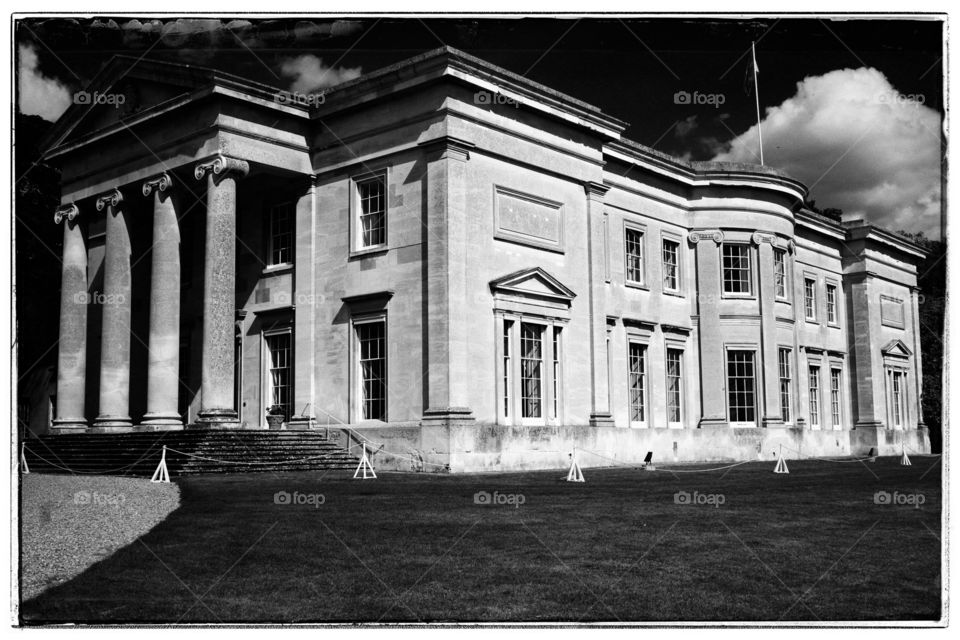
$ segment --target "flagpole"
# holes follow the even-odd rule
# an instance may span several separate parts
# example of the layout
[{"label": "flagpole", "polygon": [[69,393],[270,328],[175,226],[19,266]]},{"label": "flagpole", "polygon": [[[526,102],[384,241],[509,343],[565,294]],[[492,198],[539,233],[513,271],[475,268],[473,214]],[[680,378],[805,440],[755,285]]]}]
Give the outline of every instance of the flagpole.
[{"label": "flagpole", "polygon": [[757,78],[758,72],[758,67],[756,62],[755,47],[755,42],[751,42],[751,49],[755,95],[758,126],[759,147],[760,157],[760,164],[764,165],[762,136],[759,99],[759,87]]}]

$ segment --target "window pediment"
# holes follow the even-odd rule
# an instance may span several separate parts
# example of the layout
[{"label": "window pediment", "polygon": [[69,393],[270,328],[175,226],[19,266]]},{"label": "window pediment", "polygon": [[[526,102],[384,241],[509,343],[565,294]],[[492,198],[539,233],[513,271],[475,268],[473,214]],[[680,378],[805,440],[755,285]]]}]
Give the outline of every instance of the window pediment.
[{"label": "window pediment", "polygon": [[495,296],[502,297],[527,298],[541,299],[564,305],[569,307],[576,295],[573,291],[553,276],[541,268],[526,269],[509,274],[490,282],[490,287]]},{"label": "window pediment", "polygon": [[912,351],[899,339],[894,339],[885,345],[881,350],[882,354],[886,357],[897,358],[907,358],[913,355]]}]

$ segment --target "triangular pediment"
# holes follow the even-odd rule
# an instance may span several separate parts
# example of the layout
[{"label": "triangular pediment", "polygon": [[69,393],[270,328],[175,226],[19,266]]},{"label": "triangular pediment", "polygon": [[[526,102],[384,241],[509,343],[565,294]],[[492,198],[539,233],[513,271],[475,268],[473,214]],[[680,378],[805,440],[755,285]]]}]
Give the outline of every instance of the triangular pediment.
[{"label": "triangular pediment", "polygon": [[912,355],[912,351],[899,339],[894,339],[884,346],[881,350],[884,356],[901,357],[905,358]]},{"label": "triangular pediment", "polygon": [[572,290],[542,268],[535,267],[514,272],[490,282],[491,291],[496,294],[545,298],[569,304],[576,295]]}]

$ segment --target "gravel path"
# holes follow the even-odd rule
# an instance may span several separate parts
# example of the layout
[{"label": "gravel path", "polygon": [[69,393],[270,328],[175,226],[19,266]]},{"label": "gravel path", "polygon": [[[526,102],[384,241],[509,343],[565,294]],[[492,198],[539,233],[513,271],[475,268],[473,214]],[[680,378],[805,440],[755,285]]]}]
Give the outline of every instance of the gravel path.
[{"label": "gravel path", "polygon": [[160,522],[179,505],[179,490],[175,484],[152,483],[147,479],[104,476],[68,476],[35,474],[22,475],[21,547],[22,572],[21,577],[22,597],[24,601],[36,596],[46,589],[71,579],[93,564],[140,537]]}]

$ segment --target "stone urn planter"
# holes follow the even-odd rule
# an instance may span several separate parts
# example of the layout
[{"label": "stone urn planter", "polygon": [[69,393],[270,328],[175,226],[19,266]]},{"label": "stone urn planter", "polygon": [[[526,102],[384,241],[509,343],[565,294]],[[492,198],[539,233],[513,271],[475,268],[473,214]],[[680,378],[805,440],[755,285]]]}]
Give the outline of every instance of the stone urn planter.
[{"label": "stone urn planter", "polygon": [[267,417],[266,415],[269,430],[281,430],[285,417],[283,408],[278,405],[274,405],[268,410]]}]

